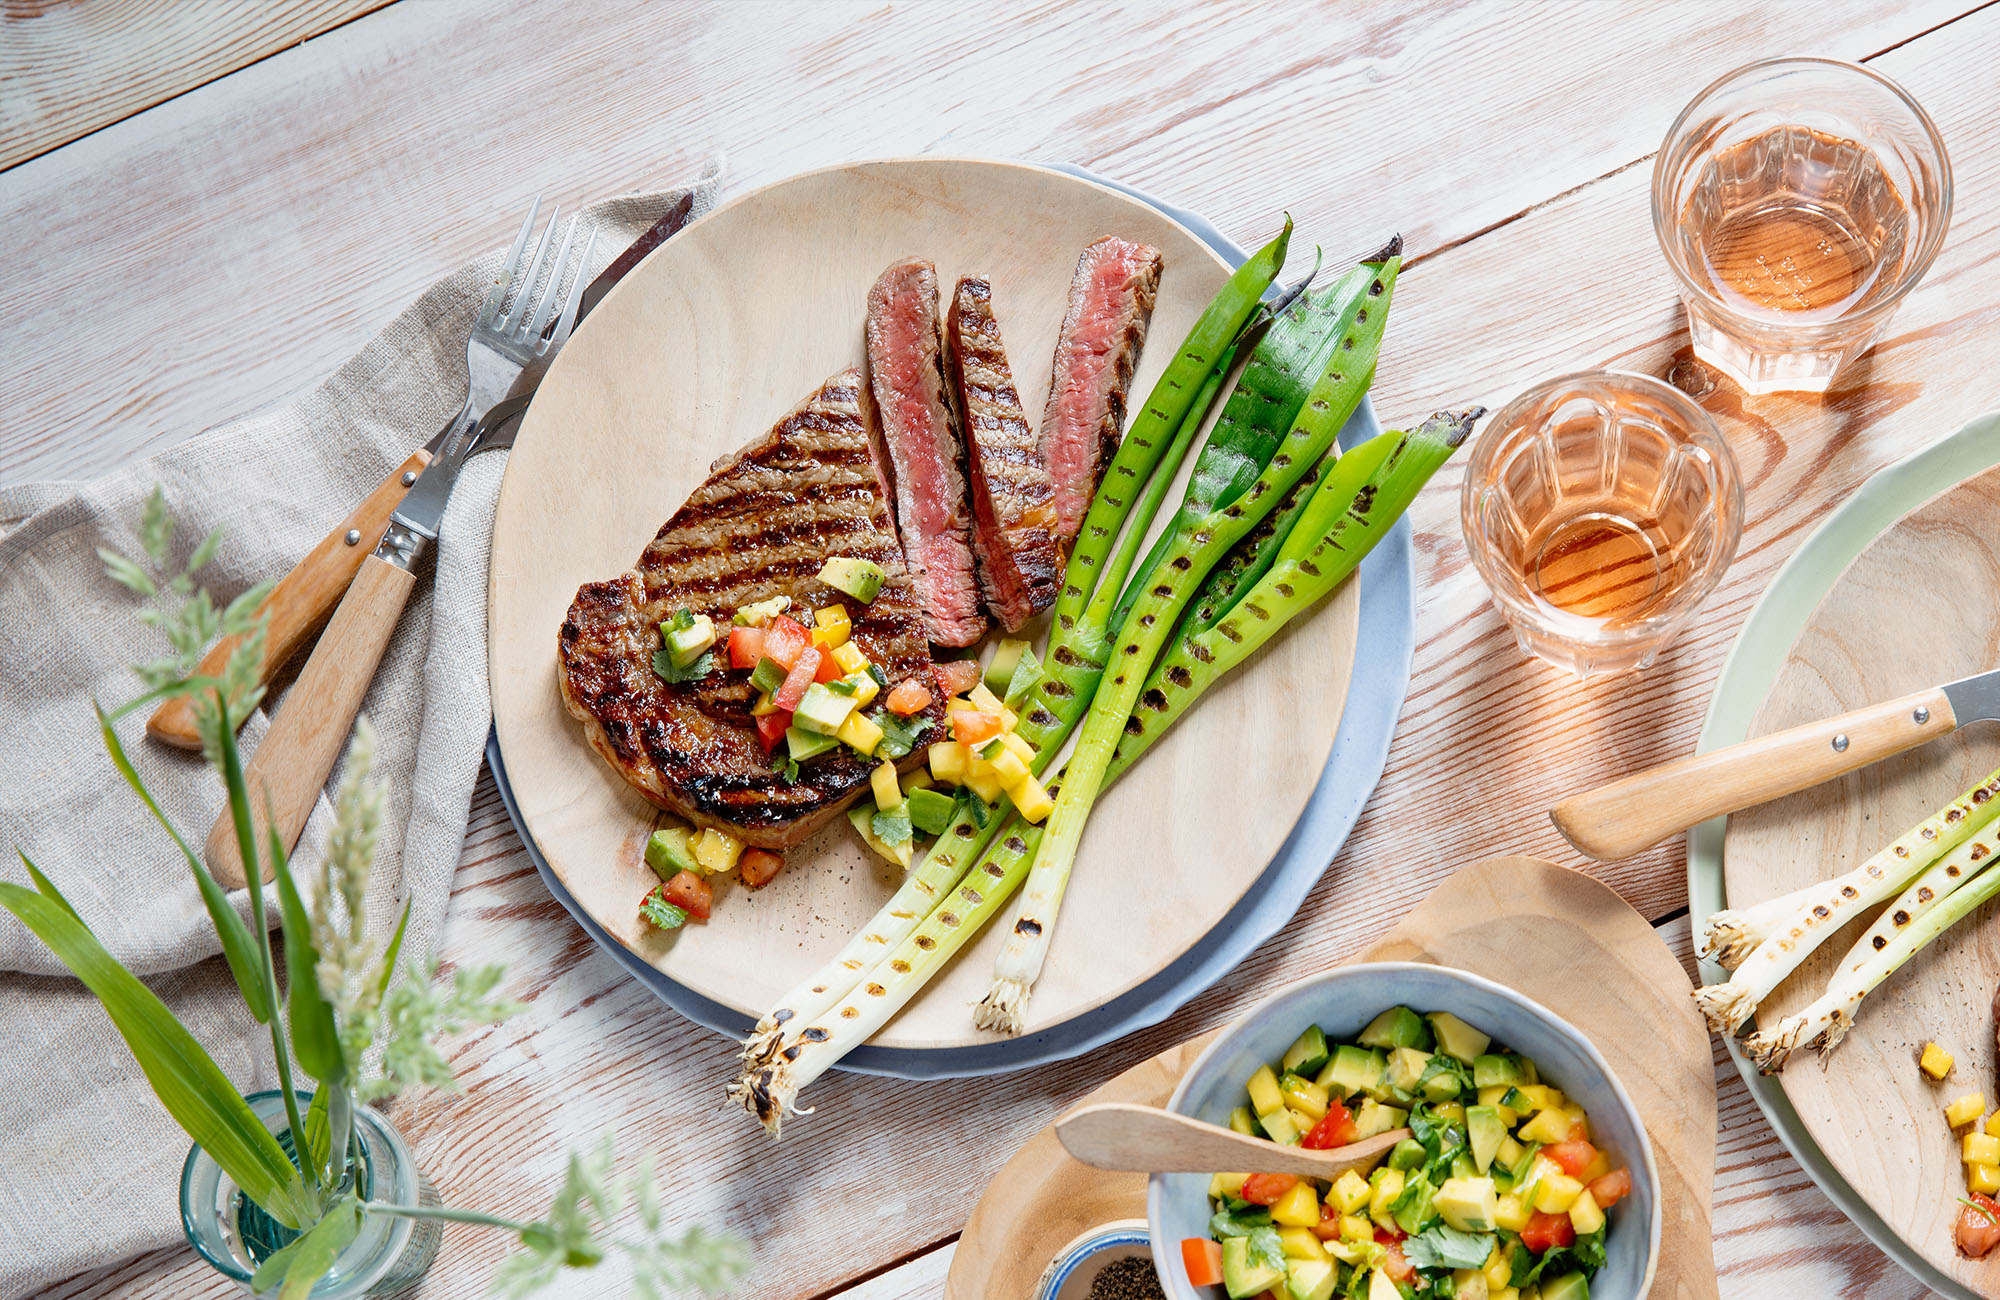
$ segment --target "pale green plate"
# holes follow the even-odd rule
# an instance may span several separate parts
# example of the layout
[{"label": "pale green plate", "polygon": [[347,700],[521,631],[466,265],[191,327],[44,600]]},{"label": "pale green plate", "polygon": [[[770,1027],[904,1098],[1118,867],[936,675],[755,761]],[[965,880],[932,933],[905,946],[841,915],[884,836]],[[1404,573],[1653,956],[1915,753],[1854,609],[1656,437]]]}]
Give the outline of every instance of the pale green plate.
[{"label": "pale green plate", "polygon": [[[1942,441],[1878,472],[1828,516],[1781,568],[1748,617],[1722,669],[1696,750],[1703,752],[1743,741],[1758,709],[1811,614],[1851,562],[1883,532],[1914,509],[1958,483],[2000,463],[2000,412],[1980,417]],[[1776,1081],[1763,1077],[1733,1045],[1729,1053],[1758,1105],[1787,1148],[1819,1186],[1873,1243],[1934,1291],[1957,1300],[1981,1300],[1978,1294],[1940,1273],[1873,1213],[1824,1157]],[[1698,938],[1702,920],[1725,906],[1722,855],[1726,817],[1696,826],[1688,839],[1688,881],[1690,909]],[[1704,984],[1727,979],[1727,972],[1705,961],[1700,968]]]}]

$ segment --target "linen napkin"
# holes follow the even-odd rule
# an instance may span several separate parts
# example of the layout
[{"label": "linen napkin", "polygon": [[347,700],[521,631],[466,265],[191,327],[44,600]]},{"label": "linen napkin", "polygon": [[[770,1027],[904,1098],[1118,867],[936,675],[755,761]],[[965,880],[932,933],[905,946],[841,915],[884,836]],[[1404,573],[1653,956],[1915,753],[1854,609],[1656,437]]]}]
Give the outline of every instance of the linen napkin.
[{"label": "linen napkin", "polygon": [[[268,1037],[243,1009],[184,860],[113,769],[98,736],[91,700],[113,707],[143,690],[129,666],[165,652],[161,636],[138,621],[139,598],[105,577],[97,547],[143,555],[136,532],[143,503],[158,483],[176,520],[175,555],[182,558],[214,527],[225,529],[220,552],[200,577],[220,601],[285,572],[457,409],[466,394],[466,341],[483,295],[505,256],[499,249],[433,285],[328,379],[292,403],[213,429],[98,481],[0,487],[0,878],[26,882],[17,847],[54,881],[113,954],[145,978],[244,1090],[275,1087]],[[0,1296],[8,1300],[178,1239],[178,1173],[190,1142],[161,1108],[96,1000],[13,918],[0,912]],[[489,726],[485,608],[491,524],[506,453],[488,452],[467,461],[445,517],[432,574],[406,609],[363,706],[377,733],[377,773],[386,788],[382,841],[369,902],[369,932],[384,937],[407,894],[414,899],[404,955],[435,949]],[[119,728],[129,755],[183,835],[198,846],[226,801],[220,782],[199,758],[146,741],[139,715]],[[581,214],[598,228],[592,276],[691,189],[697,216],[710,206],[720,168],[712,162],[690,186],[605,200]],[[323,795],[297,850],[302,872],[315,869],[332,817]],[[269,724],[261,709],[241,733],[252,752]],[[247,892],[232,895],[247,917]]]}]

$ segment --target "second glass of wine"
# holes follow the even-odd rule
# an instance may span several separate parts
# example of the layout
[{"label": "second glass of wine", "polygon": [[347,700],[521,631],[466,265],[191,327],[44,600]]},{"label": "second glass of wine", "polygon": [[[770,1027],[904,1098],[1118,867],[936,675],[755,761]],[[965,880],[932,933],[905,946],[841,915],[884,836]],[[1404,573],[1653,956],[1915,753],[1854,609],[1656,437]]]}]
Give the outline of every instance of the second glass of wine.
[{"label": "second glass of wine", "polygon": [[1838,373],[1878,339],[1895,309],[1930,267],[1944,239],[1952,204],[1952,174],[1942,138],[1924,109],[1895,82],[1861,65],[1816,58],[1779,58],[1740,67],[1705,89],[1675,121],[1657,159],[1651,188],[1654,227],[1685,301],[1694,352],[1752,393],[1826,390]]}]

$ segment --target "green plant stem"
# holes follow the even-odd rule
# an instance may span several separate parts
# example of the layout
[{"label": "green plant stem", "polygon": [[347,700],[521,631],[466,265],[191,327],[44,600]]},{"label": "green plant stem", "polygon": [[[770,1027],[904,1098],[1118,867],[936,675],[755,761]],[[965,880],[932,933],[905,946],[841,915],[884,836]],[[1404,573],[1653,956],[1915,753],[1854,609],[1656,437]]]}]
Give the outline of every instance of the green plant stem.
[{"label": "green plant stem", "polygon": [[399,1206],[384,1202],[364,1201],[360,1203],[366,1212],[412,1219],[426,1219],[461,1223],[499,1228],[518,1233],[536,1225],[531,1221],[519,1221],[480,1211],[441,1206]]}]

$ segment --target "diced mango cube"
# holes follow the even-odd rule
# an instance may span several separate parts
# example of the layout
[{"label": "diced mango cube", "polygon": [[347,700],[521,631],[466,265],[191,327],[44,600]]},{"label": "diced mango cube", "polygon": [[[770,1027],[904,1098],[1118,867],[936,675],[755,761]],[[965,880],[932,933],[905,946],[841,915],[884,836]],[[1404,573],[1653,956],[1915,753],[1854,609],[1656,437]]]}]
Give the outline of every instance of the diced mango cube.
[{"label": "diced mango cube", "polygon": [[967,698],[976,706],[983,711],[999,714],[1004,710],[1004,703],[982,682],[967,693]]},{"label": "diced mango cube", "polygon": [[1375,1230],[1373,1224],[1367,1217],[1358,1214],[1342,1215],[1340,1223],[1341,1240],[1358,1244],[1372,1245],[1375,1241]]},{"label": "diced mango cube", "polygon": [[885,810],[895,808],[904,802],[894,762],[884,761],[871,772],[871,788],[877,808]]},{"label": "diced mango cube", "polygon": [[1017,811],[1024,820],[1034,824],[1043,823],[1053,810],[1053,798],[1036,778],[1030,775],[1016,785],[1009,793]]},{"label": "diced mango cube", "polygon": [[1962,1160],[1968,1164],[1983,1164],[2000,1166],[2000,1138],[1976,1131],[1965,1135],[1962,1141]]},{"label": "diced mango cube", "polygon": [[1984,1164],[1967,1165],[1967,1183],[1970,1191],[1991,1196],[2000,1191],[2000,1166]]},{"label": "diced mango cube", "polygon": [[1283,1253],[1287,1259],[1302,1260],[1330,1261],[1332,1257],[1316,1235],[1305,1227],[1288,1227],[1280,1230],[1279,1236]]},{"label": "diced mango cube", "polygon": [[870,664],[864,653],[851,641],[845,641],[833,648],[832,657],[844,674],[864,673]]},{"label": "diced mango cube", "polygon": [[851,619],[844,606],[828,606],[815,611],[815,627],[812,633],[812,642],[815,646],[831,648],[840,646],[848,641],[851,634]]},{"label": "diced mango cube", "polygon": [[1262,1066],[1249,1078],[1246,1087],[1253,1111],[1260,1117],[1275,1112],[1282,1107],[1283,1101],[1275,1073],[1269,1066]]},{"label": "diced mango cube", "polygon": [[1320,1222],[1320,1206],[1312,1184],[1305,1180],[1300,1180],[1271,1207],[1272,1222],[1283,1227],[1311,1228]]},{"label": "diced mango cube", "polygon": [[1984,1131],[1989,1134],[2000,1137],[2000,1110],[1996,1110],[1994,1114],[1987,1119],[1984,1126]]},{"label": "diced mango cube", "polygon": [[1230,1196],[1238,1196],[1248,1175],[1241,1173],[1217,1173],[1212,1176],[1208,1192],[1211,1199],[1219,1199]]},{"label": "diced mango cube", "polygon": [[1353,1214],[1369,1203],[1371,1189],[1366,1180],[1356,1170],[1348,1169],[1329,1188],[1328,1199],[1344,1216]]},{"label": "diced mango cube", "polygon": [[1310,1080],[1288,1074],[1281,1082],[1281,1089],[1288,1107],[1310,1118],[1316,1124],[1328,1112],[1329,1092]]},{"label": "diced mango cube", "polygon": [[711,827],[704,830],[693,840],[692,847],[696,860],[705,874],[713,875],[728,872],[734,868],[744,849],[743,842],[727,833]]},{"label": "diced mango cube", "polygon": [[1605,1223],[1604,1213],[1593,1196],[1586,1188],[1569,1207],[1569,1217],[1576,1233],[1581,1237],[1601,1230]]},{"label": "diced mango cube", "polygon": [[1483,1271],[1488,1284],[1489,1296],[1492,1292],[1509,1285],[1512,1273],[1511,1253],[1502,1251],[1497,1242],[1483,1267]]},{"label": "diced mango cube", "polygon": [[753,717],[767,716],[780,710],[769,694],[760,692],[751,712]]},{"label": "diced mango cube", "polygon": [[936,780],[957,784],[962,783],[965,769],[966,750],[963,745],[953,740],[931,744],[928,750],[928,761],[931,774]]},{"label": "diced mango cube", "polygon": [[1005,792],[1005,786],[994,773],[990,765],[978,759],[975,754],[968,758],[962,783],[987,804],[996,804]]},{"label": "diced mango cube", "polygon": [[1495,1219],[1496,1226],[1514,1232],[1519,1232],[1529,1221],[1532,1215],[1532,1209],[1514,1194],[1498,1197],[1496,1202]]},{"label": "diced mango cube", "polygon": [[1539,1211],[1552,1214],[1567,1212],[1584,1191],[1583,1186],[1576,1178],[1557,1172],[1546,1176],[1537,1184],[1534,1195],[1534,1207]]},{"label": "diced mango cube", "polygon": [[1961,1096],[1948,1103],[1944,1109],[1945,1116],[1949,1127],[1956,1129],[1977,1121],[1985,1114],[1985,1104],[1983,1094],[1975,1092]]},{"label": "diced mango cube", "polygon": [[864,755],[872,756],[882,740],[884,734],[881,727],[857,711],[850,714],[835,733],[837,738]]},{"label": "diced mango cube", "polygon": [[1377,1224],[1398,1231],[1388,1207],[1401,1196],[1406,1184],[1406,1178],[1402,1171],[1384,1167],[1376,1169],[1371,1177],[1371,1195],[1369,1213]]},{"label": "diced mango cube", "polygon": [[1003,746],[994,756],[986,760],[995,776],[1001,781],[1004,787],[1010,788],[1029,777],[1030,773],[1026,765],[1018,755]]},{"label": "diced mango cube", "polygon": [[1036,755],[1034,747],[1027,741],[1016,733],[1011,731],[1004,731],[997,738],[1003,746],[1012,751],[1026,764],[1032,763]]},{"label": "diced mango cube", "polygon": [[872,704],[880,692],[880,685],[867,673],[863,671],[849,674],[840,680],[847,687],[852,688],[856,709],[863,709]]},{"label": "diced mango cube", "polygon": [[1942,1081],[1952,1070],[1954,1063],[1953,1056],[1940,1047],[1935,1041],[1926,1042],[1919,1059],[1919,1065],[1922,1072],[1933,1080]]}]

